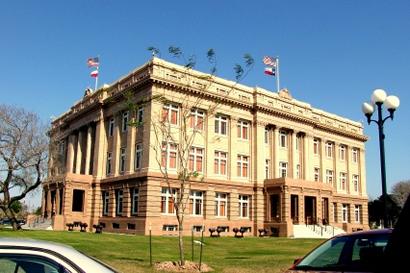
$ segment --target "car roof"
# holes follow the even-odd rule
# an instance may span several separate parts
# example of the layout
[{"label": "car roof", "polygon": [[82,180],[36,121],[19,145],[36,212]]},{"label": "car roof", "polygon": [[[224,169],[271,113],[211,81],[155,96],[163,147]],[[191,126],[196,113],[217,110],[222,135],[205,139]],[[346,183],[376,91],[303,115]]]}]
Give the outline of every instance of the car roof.
[{"label": "car roof", "polygon": [[393,230],[393,229],[388,228],[390,229],[378,229],[363,231],[358,231],[350,233],[345,233],[334,236],[335,237],[348,237],[352,236],[375,235],[387,234],[391,234]]},{"label": "car roof", "polygon": [[43,251],[48,253],[52,252],[53,256],[57,256],[60,258],[62,256],[66,258],[65,260],[73,261],[78,267],[87,272],[116,272],[110,270],[104,266],[98,261],[94,259],[83,254],[70,246],[54,242],[22,238],[14,238],[4,237],[0,239],[0,249],[4,248],[13,249],[26,249]]}]

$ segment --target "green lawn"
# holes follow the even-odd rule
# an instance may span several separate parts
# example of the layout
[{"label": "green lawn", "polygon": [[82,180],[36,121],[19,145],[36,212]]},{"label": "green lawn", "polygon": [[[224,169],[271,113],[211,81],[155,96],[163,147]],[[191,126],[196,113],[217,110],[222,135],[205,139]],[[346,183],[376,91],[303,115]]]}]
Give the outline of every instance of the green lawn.
[{"label": "green lawn", "polygon": [[[315,239],[295,239],[266,237],[262,238],[255,237],[241,238],[226,237],[214,238],[205,237],[202,261],[212,267],[216,272],[235,273],[256,272],[260,273],[269,272],[281,272],[289,267],[295,258],[302,256],[323,240]],[[62,231],[14,231],[0,230],[0,237],[22,237],[54,241],[70,245],[81,251],[97,258],[111,265],[124,273],[141,272],[154,272],[149,265],[149,236],[124,235],[103,233],[99,234]],[[171,260],[178,260],[177,237],[166,237],[152,236],[153,251],[153,262]],[[191,260],[191,237],[186,237],[185,241],[186,259]],[[199,254],[200,246],[195,243],[195,260],[199,262]],[[197,236],[195,240],[201,240]]]}]

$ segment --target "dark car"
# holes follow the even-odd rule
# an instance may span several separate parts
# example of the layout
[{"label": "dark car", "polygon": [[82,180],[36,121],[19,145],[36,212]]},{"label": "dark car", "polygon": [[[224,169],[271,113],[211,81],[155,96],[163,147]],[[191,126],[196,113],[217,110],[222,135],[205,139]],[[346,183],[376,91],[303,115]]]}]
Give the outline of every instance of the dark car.
[{"label": "dark car", "polygon": [[382,265],[377,263],[383,260],[383,254],[386,247],[392,231],[391,229],[376,230],[356,232],[348,234],[339,235],[327,240],[301,259],[296,261],[292,268],[287,272],[313,271],[328,272],[375,272]]},{"label": "dark car", "polygon": [[367,272],[371,273],[378,272],[399,272],[403,270],[407,272],[409,255],[408,254],[408,249],[410,245],[410,196],[409,196],[401,212],[394,229],[385,229],[357,232],[349,234],[338,235],[326,241],[320,245],[301,259],[296,259],[294,265],[286,272]]}]

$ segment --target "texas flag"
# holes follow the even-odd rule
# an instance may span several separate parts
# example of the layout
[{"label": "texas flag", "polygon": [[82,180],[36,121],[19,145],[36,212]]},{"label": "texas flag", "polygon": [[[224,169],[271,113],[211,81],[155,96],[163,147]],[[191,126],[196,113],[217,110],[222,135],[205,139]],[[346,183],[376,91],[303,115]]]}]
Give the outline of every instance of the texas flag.
[{"label": "texas flag", "polygon": [[98,70],[95,70],[91,72],[90,75],[90,76],[95,78],[98,77]]},{"label": "texas flag", "polygon": [[275,72],[276,72],[274,67],[265,67],[264,73],[268,75],[275,76]]}]

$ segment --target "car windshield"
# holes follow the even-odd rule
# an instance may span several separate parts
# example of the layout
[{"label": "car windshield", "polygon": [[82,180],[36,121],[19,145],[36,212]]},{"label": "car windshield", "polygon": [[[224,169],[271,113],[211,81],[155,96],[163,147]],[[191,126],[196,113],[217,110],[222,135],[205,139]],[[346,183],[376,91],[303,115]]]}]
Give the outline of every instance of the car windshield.
[{"label": "car windshield", "polygon": [[327,241],[311,252],[296,265],[295,269],[304,270],[315,270],[342,271],[346,270],[353,271],[373,271],[378,264],[383,258],[383,253],[388,241],[389,234],[385,233],[386,234],[363,234],[360,236],[347,236],[337,237]]}]

